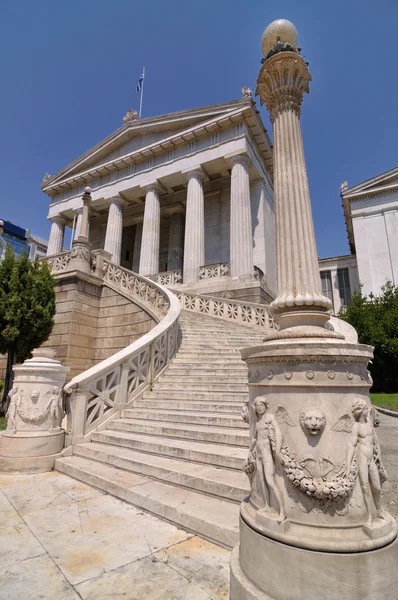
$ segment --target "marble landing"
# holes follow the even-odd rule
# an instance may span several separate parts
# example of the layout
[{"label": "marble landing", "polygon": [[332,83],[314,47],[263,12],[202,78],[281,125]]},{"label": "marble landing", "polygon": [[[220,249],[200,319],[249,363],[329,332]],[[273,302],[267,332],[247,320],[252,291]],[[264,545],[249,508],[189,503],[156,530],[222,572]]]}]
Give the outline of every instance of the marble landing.
[{"label": "marble landing", "polygon": [[96,489],[57,472],[36,475],[0,475],[0,600],[79,600],[113,599],[136,600],[228,600],[230,552]]}]

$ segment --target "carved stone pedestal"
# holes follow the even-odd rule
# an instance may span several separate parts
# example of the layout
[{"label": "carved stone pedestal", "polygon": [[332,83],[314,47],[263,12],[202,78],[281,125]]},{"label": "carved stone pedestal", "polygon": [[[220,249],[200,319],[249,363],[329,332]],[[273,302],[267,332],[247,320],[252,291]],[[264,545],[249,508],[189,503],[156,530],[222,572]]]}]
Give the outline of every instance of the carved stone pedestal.
[{"label": "carved stone pedestal", "polygon": [[[396,600],[396,587],[392,586],[398,561],[397,522],[382,507],[380,490],[386,474],[381,458],[368,391],[372,382],[366,367],[373,354],[370,347],[346,342],[339,338],[283,338],[283,333],[276,335],[261,346],[242,350],[242,355],[249,368],[250,399],[243,415],[250,425],[250,447],[245,469],[251,483],[251,495],[241,504],[240,557],[231,563],[231,600],[267,599],[272,600],[318,600],[322,597],[333,600]],[[253,596],[256,586],[260,592]]]},{"label": "carved stone pedestal", "polygon": [[0,436],[0,470],[8,472],[18,471],[31,472],[41,472],[53,470],[55,460],[59,455],[64,446],[65,431],[61,427],[64,411],[62,399],[62,388],[65,382],[68,368],[62,366],[60,362],[54,359],[55,351],[45,348],[33,351],[33,358],[27,360],[22,364],[14,367],[15,377],[13,387],[10,393],[10,402],[7,414],[7,428]]}]

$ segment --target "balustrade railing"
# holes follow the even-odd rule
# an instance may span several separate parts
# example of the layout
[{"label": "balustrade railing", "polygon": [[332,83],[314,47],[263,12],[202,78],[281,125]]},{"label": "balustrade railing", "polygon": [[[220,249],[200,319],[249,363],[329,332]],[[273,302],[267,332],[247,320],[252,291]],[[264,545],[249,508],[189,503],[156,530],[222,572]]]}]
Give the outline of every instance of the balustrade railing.
[{"label": "balustrade railing", "polygon": [[199,280],[202,280],[216,278],[225,277],[229,275],[229,265],[226,261],[222,263],[218,263],[206,265],[199,267]]},{"label": "balustrade railing", "polygon": [[54,274],[67,270],[70,262],[71,256],[71,251],[66,251],[59,254],[50,256],[45,258],[45,259],[49,265],[51,272]]},{"label": "balustrade railing", "polygon": [[171,270],[164,272],[158,273],[156,276],[156,280],[158,284],[165,285],[170,285],[178,283],[182,283],[183,276],[181,270]]},{"label": "balustrade railing", "polygon": [[180,303],[173,293],[148,279],[103,259],[94,261],[93,272],[103,279],[104,284],[129,298],[141,306],[153,316],[158,323],[151,331],[127,347],[75,377],[64,387],[68,405],[67,436],[67,445],[75,444],[87,438],[91,432],[138,395],[145,389],[152,386],[154,381],[174,355],[177,349],[178,337],[178,320],[180,312]]},{"label": "balustrade railing", "polygon": [[182,309],[218,318],[245,326],[260,328],[264,330],[277,329],[277,326],[270,311],[266,305],[264,305],[204,295],[200,296],[175,290],[175,294],[180,301]]}]

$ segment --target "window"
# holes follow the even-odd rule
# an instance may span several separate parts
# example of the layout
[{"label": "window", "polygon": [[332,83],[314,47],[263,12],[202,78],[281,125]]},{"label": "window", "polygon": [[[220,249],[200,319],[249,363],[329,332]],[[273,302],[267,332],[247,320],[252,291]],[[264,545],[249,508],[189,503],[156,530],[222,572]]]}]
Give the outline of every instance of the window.
[{"label": "window", "polygon": [[329,271],[323,271],[320,273],[321,277],[322,291],[323,295],[330,299],[331,303],[332,301],[332,305],[334,308],[333,295],[332,287],[331,272]]},{"label": "window", "polygon": [[339,292],[341,304],[343,306],[347,306],[351,300],[351,293],[349,277],[349,272],[348,267],[344,269],[337,269],[337,281]]}]

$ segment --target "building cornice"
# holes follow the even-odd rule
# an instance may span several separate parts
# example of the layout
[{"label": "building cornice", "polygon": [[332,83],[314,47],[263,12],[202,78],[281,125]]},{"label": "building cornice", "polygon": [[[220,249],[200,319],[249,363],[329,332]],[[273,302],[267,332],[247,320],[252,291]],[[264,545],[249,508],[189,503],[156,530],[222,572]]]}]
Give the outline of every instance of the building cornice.
[{"label": "building cornice", "polygon": [[[89,183],[91,179],[140,162],[149,159],[187,143],[197,140],[217,131],[238,123],[244,120],[268,169],[272,175],[272,145],[255,107],[252,101],[241,103],[234,109],[227,111],[225,105],[219,105],[221,113],[207,121],[199,123],[189,128],[113,159],[96,166],[90,167],[84,171],[67,177],[67,172],[72,170],[106,147],[111,141],[115,141],[115,136],[124,129],[127,125],[123,127],[76,161],[45,182],[41,189],[51,197],[64,190],[83,183]],[[153,118],[154,124],[158,124],[162,122],[160,118]],[[195,112],[194,117],[198,118],[199,114]],[[183,113],[175,113],[180,116]],[[222,106],[225,110],[221,111]]]}]

